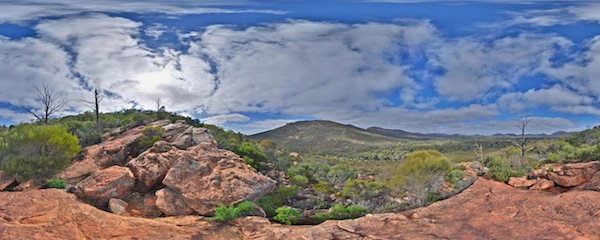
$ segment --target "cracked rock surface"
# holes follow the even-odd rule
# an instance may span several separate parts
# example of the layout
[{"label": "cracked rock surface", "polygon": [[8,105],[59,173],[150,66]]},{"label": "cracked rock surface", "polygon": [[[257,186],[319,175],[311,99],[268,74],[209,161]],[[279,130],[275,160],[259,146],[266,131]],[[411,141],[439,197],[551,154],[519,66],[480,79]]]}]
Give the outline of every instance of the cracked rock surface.
[{"label": "cracked rock surface", "polygon": [[600,239],[600,192],[584,190],[575,190],[559,194],[518,189],[505,184],[480,178],[470,187],[461,193],[447,200],[438,202],[427,207],[401,213],[371,214],[355,220],[330,221],[314,226],[290,226],[271,223],[266,219],[258,217],[248,217],[225,222],[209,221],[199,216],[185,216],[150,219],[122,216],[103,211],[81,202],[72,195],[60,190],[50,189],[25,192],[0,192],[0,236],[5,239],[221,239],[425,239]]}]

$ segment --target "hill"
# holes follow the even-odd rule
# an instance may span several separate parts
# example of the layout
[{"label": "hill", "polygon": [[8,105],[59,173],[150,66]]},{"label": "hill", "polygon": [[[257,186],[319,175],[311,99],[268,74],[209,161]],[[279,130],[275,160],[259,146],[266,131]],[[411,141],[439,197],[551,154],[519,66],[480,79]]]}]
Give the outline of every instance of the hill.
[{"label": "hill", "polygon": [[[517,138],[521,135],[511,134],[505,134],[497,133],[489,136],[476,134],[476,135],[451,134],[435,133],[431,133],[427,134],[410,132],[398,129],[387,129],[379,127],[368,127],[366,131],[377,134],[381,135],[395,138],[414,139],[472,139],[495,138]],[[572,134],[571,132],[560,131],[550,135],[546,134],[527,134],[526,137],[533,139],[556,138],[566,137]]]},{"label": "hill", "polygon": [[287,124],[282,127],[250,136],[254,140],[264,140],[266,139],[274,141],[279,145],[291,151],[321,153],[339,155],[345,153],[355,153],[368,151],[376,148],[385,147],[402,146],[401,139],[384,136],[376,133],[372,133],[360,128],[350,125],[346,125],[329,121],[315,120],[317,121],[303,121]]}]

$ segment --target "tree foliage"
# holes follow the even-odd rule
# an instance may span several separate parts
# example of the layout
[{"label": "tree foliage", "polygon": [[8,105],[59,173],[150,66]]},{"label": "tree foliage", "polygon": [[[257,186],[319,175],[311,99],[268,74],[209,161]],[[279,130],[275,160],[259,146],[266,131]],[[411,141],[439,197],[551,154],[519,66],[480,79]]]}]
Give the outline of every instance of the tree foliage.
[{"label": "tree foliage", "polygon": [[427,196],[431,193],[437,191],[436,186],[443,181],[443,177],[451,168],[450,160],[436,150],[421,150],[410,153],[400,167],[396,176],[392,181],[392,185],[399,185],[402,189],[414,194],[417,200],[417,205],[422,206],[426,204]]},{"label": "tree foliage", "polygon": [[40,126],[30,125],[22,125],[13,128],[5,134],[3,142],[0,146],[0,165],[3,171],[12,176],[21,182],[28,179],[49,177],[61,171],[80,150],[77,137],[72,135],[67,132],[65,127],[60,125],[44,125]]}]

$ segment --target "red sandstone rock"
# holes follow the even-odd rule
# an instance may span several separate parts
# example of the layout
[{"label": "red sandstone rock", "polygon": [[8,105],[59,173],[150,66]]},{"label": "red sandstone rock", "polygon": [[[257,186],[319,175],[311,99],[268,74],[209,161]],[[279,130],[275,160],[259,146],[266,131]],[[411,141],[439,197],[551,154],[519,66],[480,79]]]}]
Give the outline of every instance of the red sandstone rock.
[{"label": "red sandstone rock", "polygon": [[113,198],[112,197],[109,201],[108,205],[108,209],[113,213],[120,215],[128,215],[128,211],[129,205],[124,201],[119,199]]},{"label": "red sandstone rock", "polygon": [[533,186],[530,187],[530,189],[535,190],[544,190],[552,188],[555,186],[555,183],[552,181],[545,179],[538,179]]},{"label": "red sandstone rock", "polygon": [[122,198],[129,193],[133,187],[135,182],[133,173],[128,168],[115,166],[94,172],[93,174],[84,180],[78,183],[75,187],[74,193],[80,198],[98,207],[105,208],[110,198]]},{"label": "red sandstone rock", "polygon": [[[437,202],[427,207],[401,213],[371,214],[355,220],[329,221],[317,226],[290,226],[271,223],[265,218],[248,217],[227,222],[208,221],[198,216],[172,217],[148,219],[120,216],[99,210],[76,200],[73,196],[62,191],[53,189],[24,192],[0,192],[0,237],[8,239],[129,239],[283,239],[478,239],[600,239],[600,205],[600,192],[592,191],[574,191],[558,194],[517,189],[502,183],[480,178],[470,187],[461,193],[449,199]],[[421,217],[407,218],[415,213]]]},{"label": "red sandstone rock", "polygon": [[7,174],[0,170],[0,191],[1,191],[8,187],[14,183],[17,181],[12,177],[8,176]]},{"label": "red sandstone rock", "polygon": [[275,187],[275,181],[257,172],[253,168],[246,164],[244,160],[232,152],[215,148],[211,143],[203,143],[197,146],[189,148],[181,156],[168,172],[163,181],[164,185],[179,193],[188,205],[197,212],[203,215],[211,215],[215,207],[219,204],[228,205],[246,200],[253,201],[269,193]]},{"label": "red sandstone rock", "polygon": [[161,183],[166,174],[178,157],[179,154],[174,150],[176,149],[164,141],[157,141],[149,150],[143,153],[136,158],[132,159],[127,165],[135,175],[136,179],[136,190],[143,192],[148,191],[152,189],[156,189],[156,185]]},{"label": "red sandstone rock", "polygon": [[558,172],[549,173],[548,178],[553,181],[558,185],[565,187],[571,187],[578,186],[585,183],[591,179],[594,174],[600,170],[600,161],[593,161],[595,162],[579,163],[573,164],[569,164],[562,166]]},{"label": "red sandstone rock", "polygon": [[531,186],[535,184],[537,182],[534,180],[529,180],[524,177],[517,178],[515,177],[510,177],[508,183],[510,185],[514,187],[524,187],[526,188]]},{"label": "red sandstone rock", "polygon": [[176,192],[168,188],[164,188],[156,192],[156,205],[165,215],[170,216],[188,215],[194,213],[194,210],[189,207],[185,202],[183,198]]}]

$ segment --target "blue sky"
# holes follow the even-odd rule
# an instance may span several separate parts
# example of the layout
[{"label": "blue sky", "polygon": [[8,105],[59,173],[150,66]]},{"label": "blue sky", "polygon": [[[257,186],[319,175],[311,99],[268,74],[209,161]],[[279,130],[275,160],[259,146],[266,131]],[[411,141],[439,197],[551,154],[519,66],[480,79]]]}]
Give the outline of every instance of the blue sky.
[{"label": "blue sky", "polygon": [[401,0],[371,1],[226,1],[133,1],[31,0],[19,1],[0,1],[0,73],[0,125],[31,121],[32,117],[17,106],[40,108],[32,87],[47,84],[68,96],[67,108],[57,115],[73,114],[91,110],[77,99],[92,97],[93,88],[101,89],[106,95],[100,108],[104,112],[133,108],[155,109],[155,99],[160,98],[166,109],[249,134],[271,129],[297,120],[324,119],[364,127],[376,126],[425,133],[493,134],[518,132],[517,124],[524,116],[534,117],[529,129],[533,134],[580,130],[599,124],[600,106],[600,3],[581,1],[488,0],[476,1],[417,1]]}]

